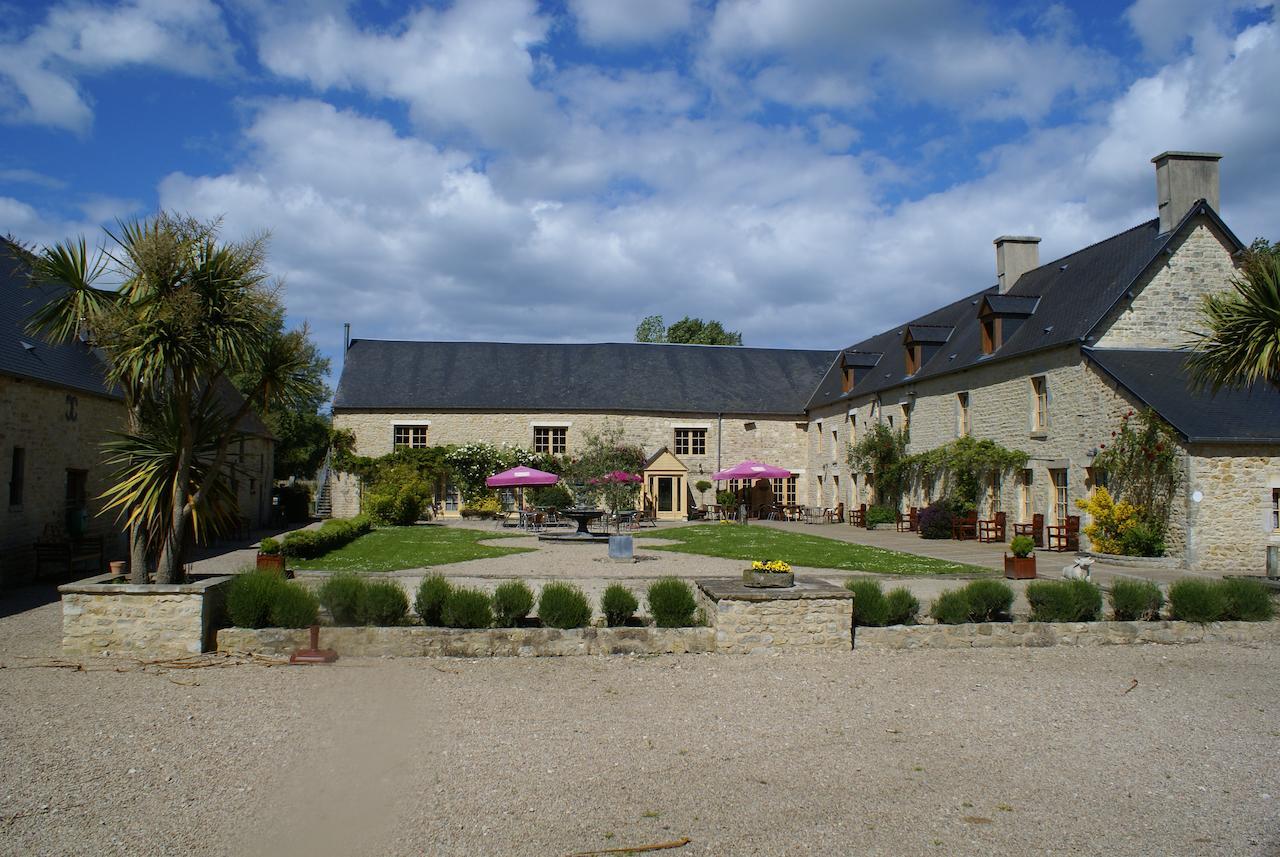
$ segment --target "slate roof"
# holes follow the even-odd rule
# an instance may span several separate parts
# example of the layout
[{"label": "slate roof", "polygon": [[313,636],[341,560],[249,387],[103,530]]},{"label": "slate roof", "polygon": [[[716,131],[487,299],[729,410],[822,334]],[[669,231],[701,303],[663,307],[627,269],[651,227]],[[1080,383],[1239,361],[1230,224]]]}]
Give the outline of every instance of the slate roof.
[{"label": "slate roof", "polygon": [[1039,296],[1007,294],[992,294],[984,297],[983,301],[995,315],[1022,316],[1027,316],[1035,312],[1039,301]]},{"label": "slate roof", "polygon": [[1222,390],[1215,394],[1196,390],[1190,383],[1185,365],[1188,355],[1183,351],[1155,350],[1087,349],[1082,350],[1086,358],[1140,401],[1155,410],[1190,442],[1245,443],[1280,443],[1280,392],[1266,384],[1257,384],[1245,390]]},{"label": "slate roof", "polygon": [[[1198,201],[1171,232],[1160,234],[1157,218],[1024,273],[1003,297],[995,285],[933,312],[849,346],[848,350],[884,352],[886,358],[848,393],[840,394],[839,368],[828,374],[810,400],[810,407],[857,399],[908,383],[1068,344],[1087,345],[1092,332],[1127,294],[1136,281],[1161,254],[1188,220],[1205,215],[1238,250],[1244,247],[1205,200]],[[993,355],[984,355],[981,344],[981,326],[976,313],[983,298],[1005,307],[1023,309],[1030,299],[1036,299],[1034,310]],[[954,325],[955,333],[914,375],[907,377],[902,345],[906,329],[929,325]]]},{"label": "slate roof", "polygon": [[[54,345],[37,335],[26,333],[26,324],[29,317],[58,293],[55,287],[30,287],[27,280],[29,269],[20,249],[7,240],[0,237],[0,373],[118,400],[123,398],[119,391],[104,383],[104,366],[91,348],[78,341]],[[244,398],[226,378],[220,380],[217,395],[224,410],[230,411],[239,407]],[[245,433],[269,438],[273,435],[252,408],[241,421],[238,428]]]},{"label": "slate roof", "polygon": [[347,351],[334,402],[335,409],[393,408],[478,410],[718,413],[804,416],[806,400],[839,352],[741,347],[628,343],[567,344],[392,341],[355,339]]},{"label": "slate roof", "polygon": [[32,288],[28,286],[28,267],[18,247],[0,237],[0,373],[44,382],[53,385],[111,398],[120,399],[119,393],[106,387],[103,382],[102,367],[90,348],[80,342],[52,345],[39,336],[26,332],[26,323],[31,314],[54,297],[57,291],[50,288]]}]

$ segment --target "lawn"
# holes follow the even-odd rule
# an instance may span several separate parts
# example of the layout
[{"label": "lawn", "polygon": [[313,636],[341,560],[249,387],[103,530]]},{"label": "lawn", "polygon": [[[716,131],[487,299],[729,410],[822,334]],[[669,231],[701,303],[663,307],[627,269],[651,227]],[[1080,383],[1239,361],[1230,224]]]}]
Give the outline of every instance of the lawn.
[{"label": "lawn", "polygon": [[302,570],[361,571],[377,572],[436,566],[469,560],[504,556],[533,550],[529,548],[501,547],[481,544],[479,542],[519,536],[470,529],[427,525],[423,526],[379,528],[334,551],[317,558],[289,561],[290,568]]},{"label": "lawn", "polygon": [[676,545],[650,546],[655,549],[743,560],[765,560],[780,559],[797,566],[901,575],[993,574],[993,569],[840,541],[819,536],[788,532],[767,527],[709,524],[678,528],[646,537],[677,541]]}]

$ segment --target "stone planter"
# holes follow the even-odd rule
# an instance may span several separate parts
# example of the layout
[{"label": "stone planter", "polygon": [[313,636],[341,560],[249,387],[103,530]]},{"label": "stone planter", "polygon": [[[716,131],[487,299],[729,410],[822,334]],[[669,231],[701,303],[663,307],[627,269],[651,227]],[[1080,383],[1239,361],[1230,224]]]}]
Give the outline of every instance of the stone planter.
[{"label": "stone planter", "polygon": [[776,572],[751,569],[744,569],[742,577],[743,585],[752,588],[777,588],[792,587],[794,583],[794,572]]},{"label": "stone planter", "polygon": [[269,570],[276,571],[284,576],[286,570],[285,557],[281,554],[268,554],[258,553],[256,557],[256,568],[259,570]]},{"label": "stone planter", "polygon": [[113,583],[114,575],[107,573],[60,586],[63,612],[63,652],[74,657],[106,653],[136,655],[149,658],[184,656],[210,650],[214,645],[214,629],[225,600],[225,590],[232,576],[204,578],[187,584],[145,584]]},{"label": "stone planter", "polygon": [[1036,565],[1036,557],[1034,553],[1026,557],[1011,556],[1007,554],[1004,555],[1004,577],[1008,579],[1033,579],[1037,578]]}]

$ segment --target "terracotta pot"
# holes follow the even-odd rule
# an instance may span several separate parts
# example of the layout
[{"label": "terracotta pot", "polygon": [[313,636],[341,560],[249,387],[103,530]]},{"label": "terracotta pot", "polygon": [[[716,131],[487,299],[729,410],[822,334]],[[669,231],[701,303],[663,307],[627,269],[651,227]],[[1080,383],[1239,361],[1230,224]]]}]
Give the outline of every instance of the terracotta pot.
[{"label": "terracotta pot", "polygon": [[1036,558],[1035,554],[1025,557],[1012,556],[1004,554],[1004,577],[1010,579],[1033,579],[1037,578],[1036,567]]},{"label": "terracotta pot", "polygon": [[285,559],[283,555],[277,554],[268,554],[258,553],[256,559],[256,568],[259,570],[272,570],[284,574],[285,572]]},{"label": "terracotta pot", "polygon": [[743,572],[743,585],[753,588],[775,588],[790,587],[794,585],[794,572],[781,572],[763,571],[746,568]]},{"label": "terracotta pot", "polygon": [[115,577],[125,577],[127,573],[127,561],[112,561],[108,563],[110,573]]}]

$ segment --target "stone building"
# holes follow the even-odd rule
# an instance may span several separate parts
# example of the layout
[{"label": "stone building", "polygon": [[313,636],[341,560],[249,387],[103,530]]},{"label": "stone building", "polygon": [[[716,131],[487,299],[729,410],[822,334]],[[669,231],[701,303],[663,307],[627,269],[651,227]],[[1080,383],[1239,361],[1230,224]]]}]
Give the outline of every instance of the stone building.
[{"label": "stone building", "polygon": [[[102,443],[125,427],[125,410],[120,393],[104,384],[102,365],[91,347],[81,341],[54,346],[26,331],[27,320],[36,308],[53,296],[48,290],[28,288],[28,272],[18,249],[8,242],[0,239],[0,473],[4,480],[4,508],[0,510],[0,585],[28,578],[34,570],[33,544],[40,538],[80,534],[104,537],[109,558],[126,555],[114,514],[103,515],[101,496],[109,484],[110,470],[104,462]],[[266,523],[270,515],[274,439],[258,417],[251,413],[241,425],[246,437],[237,443],[233,483],[239,497],[242,516],[255,526]],[[222,394],[226,407],[238,406],[242,400],[229,384]]]},{"label": "stone building", "polygon": [[[1206,294],[1227,289],[1244,246],[1219,217],[1218,155],[1167,151],[1156,158],[1157,217],[1044,265],[1034,236],[997,237],[995,284],[965,291],[954,302],[836,351],[627,344],[583,345],[351,342],[334,405],[334,426],[353,430],[360,455],[384,454],[397,445],[431,445],[486,441],[572,453],[583,435],[611,420],[651,453],[664,447],[689,470],[688,483],[744,458],[759,458],[797,473],[787,485],[774,485],[779,500],[831,507],[869,502],[868,475],[849,472],[847,448],[873,422],[909,428],[910,452],[932,449],[967,433],[1030,454],[1027,469],[991,487],[982,511],[1003,510],[1016,522],[1040,513],[1052,524],[1070,514],[1101,478],[1092,462],[1125,412],[1151,407],[1178,431],[1181,476],[1166,543],[1171,557],[1198,567],[1224,569],[1260,565],[1266,545],[1280,543],[1280,395],[1268,387],[1209,395],[1191,388],[1181,349]],[[358,509],[358,485],[347,476],[335,486],[335,514],[352,514]],[[926,503],[930,487],[921,486],[912,501]],[[711,499],[688,495],[687,504]]]}]

